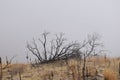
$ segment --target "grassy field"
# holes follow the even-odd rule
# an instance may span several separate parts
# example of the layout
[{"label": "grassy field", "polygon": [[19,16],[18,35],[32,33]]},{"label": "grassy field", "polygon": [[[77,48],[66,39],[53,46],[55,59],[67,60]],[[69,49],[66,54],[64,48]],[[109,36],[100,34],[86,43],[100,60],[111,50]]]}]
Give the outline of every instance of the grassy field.
[{"label": "grassy field", "polygon": [[[11,64],[7,69],[3,70],[3,80],[83,80],[83,76],[82,72],[83,66],[83,60],[79,61],[75,59],[70,59],[66,61],[58,61],[51,63],[49,63],[38,65],[34,67],[29,64]],[[118,58],[112,58],[104,59],[104,57],[92,57],[87,59],[85,75],[86,80],[95,80],[95,77],[98,80],[119,80],[119,67],[120,59]]]}]

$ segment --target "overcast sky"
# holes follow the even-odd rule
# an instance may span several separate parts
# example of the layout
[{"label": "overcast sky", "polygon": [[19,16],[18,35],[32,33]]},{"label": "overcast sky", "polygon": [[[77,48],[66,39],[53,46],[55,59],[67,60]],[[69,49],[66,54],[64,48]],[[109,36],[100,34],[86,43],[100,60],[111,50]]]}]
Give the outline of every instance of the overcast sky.
[{"label": "overcast sky", "polygon": [[64,32],[68,38],[75,40],[81,40],[82,37],[86,37],[86,35],[95,32],[99,33],[102,37],[102,41],[103,41],[106,47],[106,49],[110,50],[110,55],[113,56],[120,56],[120,6],[120,0],[0,0],[0,57],[1,55],[3,59],[5,56],[9,56],[17,55],[16,60],[20,62],[25,60],[24,54],[25,55],[27,50],[26,47],[26,41],[30,41],[33,37],[38,36],[45,30],[49,31],[53,33],[60,32]]}]

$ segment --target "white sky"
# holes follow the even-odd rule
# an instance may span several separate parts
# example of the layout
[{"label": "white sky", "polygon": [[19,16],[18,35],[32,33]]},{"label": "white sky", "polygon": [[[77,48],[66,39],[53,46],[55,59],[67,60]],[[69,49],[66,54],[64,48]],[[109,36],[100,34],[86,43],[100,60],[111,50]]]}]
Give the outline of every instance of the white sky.
[{"label": "white sky", "polygon": [[120,53],[120,36],[119,38],[120,32],[119,30],[120,28],[120,0],[0,0],[0,54],[4,59],[6,55],[10,57],[14,55],[17,55],[16,60],[20,62],[26,60],[25,57],[27,49],[26,48],[26,41],[30,41],[34,37],[39,35],[45,30],[49,31],[53,33],[58,32],[64,32],[68,38],[75,40],[81,40],[81,37],[85,37],[87,34],[95,32],[99,33],[102,37],[102,42],[103,40],[106,47],[106,49],[110,50],[110,55],[113,56],[120,56],[119,51]]}]

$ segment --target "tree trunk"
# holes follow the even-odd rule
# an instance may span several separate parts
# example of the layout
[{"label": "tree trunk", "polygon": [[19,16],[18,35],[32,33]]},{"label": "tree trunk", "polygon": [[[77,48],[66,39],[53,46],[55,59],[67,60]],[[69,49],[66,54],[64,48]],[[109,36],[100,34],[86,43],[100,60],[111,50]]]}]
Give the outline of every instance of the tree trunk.
[{"label": "tree trunk", "polygon": [[84,53],[84,59],[82,72],[83,76],[83,80],[85,80],[85,72],[86,62],[86,58]]},{"label": "tree trunk", "polygon": [[120,62],[119,64],[119,77],[120,75]]},{"label": "tree trunk", "polygon": [[11,70],[10,74],[11,76],[11,80],[13,80],[13,74]]},{"label": "tree trunk", "polygon": [[23,80],[21,78],[21,72],[19,70],[19,80]]},{"label": "tree trunk", "polygon": [[2,80],[2,60],[0,56],[0,80]]}]

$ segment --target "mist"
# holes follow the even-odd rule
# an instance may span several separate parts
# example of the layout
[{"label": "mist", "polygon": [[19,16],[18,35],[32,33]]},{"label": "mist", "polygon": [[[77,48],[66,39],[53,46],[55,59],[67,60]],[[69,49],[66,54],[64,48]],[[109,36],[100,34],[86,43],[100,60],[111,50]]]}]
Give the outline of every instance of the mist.
[{"label": "mist", "polygon": [[33,37],[38,38],[39,38],[40,34],[45,30],[51,32],[54,34],[60,32],[66,33],[65,34],[66,38],[70,39],[71,40],[76,40],[81,41],[81,39],[83,39],[88,35],[86,34],[91,34],[95,32],[99,33],[102,37],[102,40],[105,46],[105,49],[109,50],[108,56],[120,56],[119,51],[120,53],[120,36],[119,38],[120,32],[120,22],[119,24],[120,18],[120,4],[119,6],[120,1],[118,0],[98,0],[100,1],[92,0],[42,0],[34,0],[36,1],[30,0],[19,0],[21,1],[13,0],[8,1],[2,0],[0,2],[0,56],[4,58],[7,56],[12,57],[10,56],[16,55],[15,61],[21,62],[26,61],[25,56],[27,52],[26,43],[27,41],[31,41]]}]

